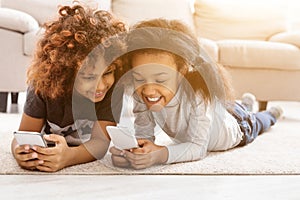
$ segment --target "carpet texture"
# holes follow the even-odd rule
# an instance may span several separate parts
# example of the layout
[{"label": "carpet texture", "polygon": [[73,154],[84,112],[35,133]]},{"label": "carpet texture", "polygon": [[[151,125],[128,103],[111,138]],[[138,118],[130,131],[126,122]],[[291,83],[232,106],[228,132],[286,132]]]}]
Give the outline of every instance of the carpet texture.
[{"label": "carpet texture", "polygon": [[[271,102],[270,105],[278,104],[282,106],[284,110],[284,116],[267,132],[258,137],[254,142],[244,147],[221,152],[210,152],[205,159],[198,161],[159,166],[155,166],[144,170],[138,170],[117,168],[112,165],[109,152],[103,159],[89,163],[73,166],[61,170],[53,174],[76,174],[80,175],[123,174],[191,174],[214,175],[251,175],[255,174],[259,175],[264,174],[285,174],[300,175],[300,102]],[[21,114],[6,114],[0,113],[0,174],[48,174],[48,173],[24,170],[19,167],[12,156],[10,149],[10,143],[13,136],[12,131],[17,130],[20,120]],[[160,140],[164,142],[164,135]]]}]

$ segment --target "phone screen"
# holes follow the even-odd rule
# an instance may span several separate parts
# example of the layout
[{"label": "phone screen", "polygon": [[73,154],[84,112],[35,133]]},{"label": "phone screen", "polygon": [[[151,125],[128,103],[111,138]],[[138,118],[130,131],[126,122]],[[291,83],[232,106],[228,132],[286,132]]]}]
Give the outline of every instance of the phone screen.
[{"label": "phone screen", "polygon": [[111,139],[113,144],[115,145],[115,147],[122,150],[123,149],[127,149],[136,148],[138,147],[138,143],[134,135],[135,134],[130,133],[129,130],[124,127],[120,128],[121,127],[111,126],[107,126],[106,128]]},{"label": "phone screen", "polygon": [[19,145],[25,145],[27,144],[32,146],[35,145],[43,147],[47,147],[47,142],[44,140],[43,135],[43,134],[38,132],[22,131],[15,131],[14,134],[14,136],[16,140]]}]

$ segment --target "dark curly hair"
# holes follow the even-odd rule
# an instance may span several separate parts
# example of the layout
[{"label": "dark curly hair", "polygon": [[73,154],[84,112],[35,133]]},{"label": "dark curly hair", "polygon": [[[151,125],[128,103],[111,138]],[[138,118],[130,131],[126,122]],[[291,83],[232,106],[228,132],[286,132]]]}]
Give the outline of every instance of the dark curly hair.
[{"label": "dark curly hair", "polygon": [[107,66],[113,64],[117,65],[116,76],[120,75],[122,68],[120,64],[120,57],[123,53],[125,49],[125,45],[122,34],[126,32],[125,25],[113,17],[109,12],[101,10],[95,10],[79,5],[64,6],[59,9],[59,15],[58,19],[44,24],[45,32],[43,36],[38,43],[33,61],[27,72],[27,83],[34,87],[36,93],[45,97],[56,98],[67,94],[71,95],[73,90],[74,81],[83,61],[87,58],[92,57],[88,54],[96,48],[102,48],[101,52]]}]

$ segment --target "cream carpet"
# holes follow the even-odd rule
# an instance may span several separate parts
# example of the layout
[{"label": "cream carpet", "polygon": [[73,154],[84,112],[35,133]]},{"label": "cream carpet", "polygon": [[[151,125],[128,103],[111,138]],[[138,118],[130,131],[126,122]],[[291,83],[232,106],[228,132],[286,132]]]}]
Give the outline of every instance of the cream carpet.
[{"label": "cream carpet", "polygon": [[[156,166],[143,170],[123,169],[112,166],[109,153],[102,159],[90,163],[73,166],[60,170],[54,174],[70,174],[87,175],[91,174],[95,175],[108,174],[191,174],[214,175],[226,175],[279,174],[300,174],[300,102],[271,102],[270,105],[280,104],[284,110],[284,116],[267,132],[257,138],[254,142],[247,146],[223,152],[211,152],[205,159],[194,162],[181,163],[161,166]],[[12,138],[12,132],[17,129],[20,121],[20,114],[6,114],[0,113],[0,174],[48,174],[42,172],[28,171],[21,169],[17,164],[13,158],[10,149],[10,142]],[[163,142],[165,135],[159,139]]]}]

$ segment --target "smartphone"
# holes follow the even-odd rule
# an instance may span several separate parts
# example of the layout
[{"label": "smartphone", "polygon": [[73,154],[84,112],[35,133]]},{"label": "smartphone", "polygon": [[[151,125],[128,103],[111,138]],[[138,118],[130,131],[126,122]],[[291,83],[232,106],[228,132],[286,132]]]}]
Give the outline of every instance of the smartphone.
[{"label": "smartphone", "polygon": [[121,150],[129,149],[138,147],[138,143],[134,135],[135,134],[131,134],[129,129],[125,127],[111,126],[106,126],[106,129],[111,139],[111,140],[115,147]]},{"label": "smartphone", "polygon": [[14,134],[14,136],[16,140],[19,145],[25,145],[27,144],[31,146],[35,145],[43,147],[48,147],[47,142],[44,140],[43,135],[43,134],[38,132],[24,131],[15,131]]}]

